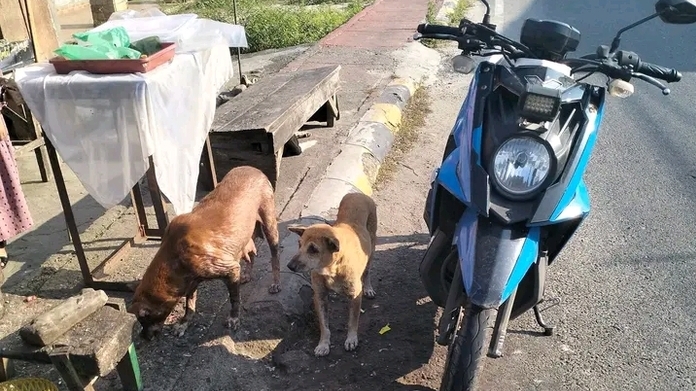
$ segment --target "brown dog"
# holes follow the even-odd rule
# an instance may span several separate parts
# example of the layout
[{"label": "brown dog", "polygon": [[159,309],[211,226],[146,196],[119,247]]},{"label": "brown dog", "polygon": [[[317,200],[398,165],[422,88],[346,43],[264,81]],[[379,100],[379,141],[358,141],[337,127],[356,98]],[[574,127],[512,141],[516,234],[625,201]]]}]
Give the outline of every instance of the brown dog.
[{"label": "brown dog", "polygon": [[358,325],[361,309],[362,295],[370,299],[376,297],[369,276],[372,257],[375,252],[377,224],[376,205],[370,197],[361,193],[351,193],[344,196],[340,204],[336,221],[333,226],[326,224],[315,224],[308,227],[293,226],[288,229],[300,236],[299,251],[288,264],[288,268],[294,272],[311,271],[311,280],[314,293],[314,306],[320,326],[320,340],[314,351],[316,356],[326,356],[330,350],[330,332],[327,318],[329,290],[348,296],[351,300],[347,336],[344,346],[345,350],[352,351],[358,347]]},{"label": "brown dog", "polygon": [[142,337],[152,339],[162,328],[164,322],[182,296],[186,296],[186,307],[185,314],[176,327],[178,334],[182,336],[195,312],[197,286],[202,280],[222,279],[228,287],[231,309],[227,322],[228,327],[235,329],[239,326],[240,304],[240,259],[251,261],[256,252],[253,237],[257,221],[261,222],[264,235],[270,247],[273,282],[269,289],[270,294],[280,292],[279,240],[275,210],[274,191],[265,174],[253,167],[243,166],[230,170],[216,188],[188,213],[177,216],[172,220],[165,230],[159,250],[145,272],[142,280],[136,289],[133,300],[127,312],[135,314],[143,328]]}]

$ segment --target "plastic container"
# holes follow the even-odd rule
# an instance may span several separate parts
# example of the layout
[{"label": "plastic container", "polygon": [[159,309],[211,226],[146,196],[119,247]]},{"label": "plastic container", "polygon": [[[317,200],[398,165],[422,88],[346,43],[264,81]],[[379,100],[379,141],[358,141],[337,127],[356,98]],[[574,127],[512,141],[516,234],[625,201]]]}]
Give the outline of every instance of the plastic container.
[{"label": "plastic container", "polygon": [[175,50],[176,44],[171,42],[163,42],[161,50],[147,57],[139,59],[119,59],[97,60],[67,60],[61,57],[55,57],[49,60],[58,74],[67,74],[73,71],[83,70],[95,74],[145,73],[171,60],[175,54]]}]

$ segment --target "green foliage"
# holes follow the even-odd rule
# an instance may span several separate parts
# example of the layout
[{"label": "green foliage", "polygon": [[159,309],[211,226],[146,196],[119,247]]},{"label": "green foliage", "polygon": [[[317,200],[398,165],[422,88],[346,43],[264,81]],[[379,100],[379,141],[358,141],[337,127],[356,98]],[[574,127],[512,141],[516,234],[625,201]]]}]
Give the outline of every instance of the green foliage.
[{"label": "green foliage", "polygon": [[[239,0],[237,3],[238,23],[245,27],[249,46],[248,52],[252,52],[316,42],[338,27],[346,22],[366,5],[367,0],[351,0],[347,5],[339,0],[283,0],[279,1],[265,0]],[[201,17],[228,23],[234,23],[232,0],[200,0],[195,2],[163,7],[164,13],[196,13]]]},{"label": "green foliage", "polygon": [[470,0],[459,0],[452,11],[448,16],[448,20],[450,25],[455,26],[459,26],[461,19],[465,17],[467,11],[471,4]]}]

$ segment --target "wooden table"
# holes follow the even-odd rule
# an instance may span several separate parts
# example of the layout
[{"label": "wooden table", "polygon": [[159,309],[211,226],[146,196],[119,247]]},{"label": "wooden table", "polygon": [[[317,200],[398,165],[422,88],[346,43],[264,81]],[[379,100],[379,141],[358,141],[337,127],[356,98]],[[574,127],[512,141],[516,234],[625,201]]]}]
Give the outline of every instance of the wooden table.
[{"label": "wooden table", "polygon": [[[156,228],[150,227],[147,219],[140,186],[137,182],[130,191],[132,205],[136,212],[136,234],[131,238],[125,241],[98,265],[93,270],[89,266],[65,183],[57,152],[47,137],[45,141],[58,193],[71,240],[73,244],[85,285],[95,289],[118,291],[133,291],[129,281],[105,281],[104,278],[108,273],[109,268],[127,256],[131,248],[148,240],[161,240],[164,230],[169,222],[165,208],[165,204],[156,179],[154,165],[151,155],[149,159],[149,168],[145,176],[154,207],[157,224]],[[217,178],[209,138],[207,138],[202,155],[202,165],[213,186],[217,186]]]}]

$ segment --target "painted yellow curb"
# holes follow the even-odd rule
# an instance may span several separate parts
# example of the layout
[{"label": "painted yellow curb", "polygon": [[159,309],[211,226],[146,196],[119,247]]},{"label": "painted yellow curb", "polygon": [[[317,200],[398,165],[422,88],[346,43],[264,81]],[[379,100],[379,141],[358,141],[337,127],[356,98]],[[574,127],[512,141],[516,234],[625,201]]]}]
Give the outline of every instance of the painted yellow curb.
[{"label": "painted yellow curb", "polygon": [[355,183],[352,183],[356,188],[368,196],[372,196],[373,192],[372,185],[370,180],[363,170],[359,176],[355,179]]},{"label": "painted yellow curb", "polygon": [[397,78],[392,81],[389,85],[390,86],[402,86],[406,87],[409,91],[410,95],[412,98],[414,94],[417,89],[416,84],[412,79],[404,78]]},{"label": "painted yellow curb", "polygon": [[392,133],[396,133],[400,125],[402,116],[402,110],[397,105],[389,103],[375,103],[370,108],[361,121],[369,121],[382,123],[388,127]]}]

